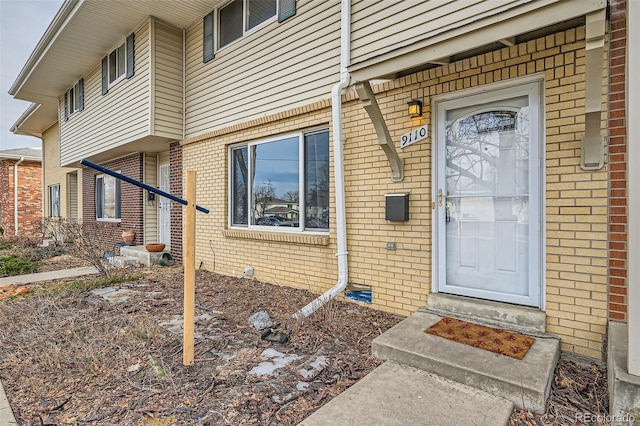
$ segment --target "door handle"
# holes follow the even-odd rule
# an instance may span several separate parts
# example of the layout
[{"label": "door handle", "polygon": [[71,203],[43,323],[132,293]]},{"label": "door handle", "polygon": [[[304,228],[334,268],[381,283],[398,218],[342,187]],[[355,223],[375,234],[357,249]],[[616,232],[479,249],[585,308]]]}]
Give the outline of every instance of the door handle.
[{"label": "door handle", "polygon": [[443,204],[443,191],[442,189],[438,189],[438,205],[441,207]]},{"label": "door handle", "polygon": [[450,210],[451,204],[447,202],[445,208],[445,217],[446,223],[449,223],[451,220]]}]

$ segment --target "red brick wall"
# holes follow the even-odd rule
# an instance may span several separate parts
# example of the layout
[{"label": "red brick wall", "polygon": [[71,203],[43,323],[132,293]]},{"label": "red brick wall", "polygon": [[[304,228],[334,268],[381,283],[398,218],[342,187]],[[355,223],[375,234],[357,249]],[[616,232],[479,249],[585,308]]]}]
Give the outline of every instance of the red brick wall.
[{"label": "red brick wall", "polygon": [[[171,253],[173,258],[178,262],[182,261],[183,242],[182,237],[183,232],[182,223],[182,215],[183,207],[181,203],[171,202]],[[182,198],[182,188],[183,184],[182,167],[182,147],[177,142],[170,145],[170,193],[178,197]]]},{"label": "red brick wall", "polygon": [[13,191],[13,163],[8,161],[0,161],[0,225],[8,235],[13,235],[14,218]]},{"label": "red brick wall", "polygon": [[[83,193],[83,222],[90,225],[98,223],[113,231],[107,233],[105,244],[114,246],[122,240],[122,230],[135,230],[135,238],[133,243],[139,245],[143,243],[143,213],[144,193],[143,189],[121,180],[121,222],[103,221],[96,221],[96,214],[95,191],[96,176],[103,173],[91,168],[84,168],[83,173],[82,189]],[[140,152],[139,153],[102,163],[102,166],[139,181],[143,180],[143,156]]]},{"label": "red brick wall", "polygon": [[[42,168],[40,162],[32,161],[24,161],[18,165],[18,235],[36,235],[40,233],[42,220]],[[15,235],[14,220],[14,165],[17,160],[3,160],[0,164],[0,223],[7,235]]]},{"label": "red brick wall", "polygon": [[626,93],[625,73],[626,69],[626,8],[627,0],[610,0],[610,45],[609,68],[609,112],[608,119],[609,141],[609,178],[610,182],[609,229],[609,319],[626,321],[627,315],[627,166]]}]

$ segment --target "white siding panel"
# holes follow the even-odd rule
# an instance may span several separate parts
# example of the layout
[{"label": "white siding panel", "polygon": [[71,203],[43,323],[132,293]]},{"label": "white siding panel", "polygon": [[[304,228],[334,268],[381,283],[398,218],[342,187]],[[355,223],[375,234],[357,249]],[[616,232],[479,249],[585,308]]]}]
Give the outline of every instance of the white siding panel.
[{"label": "white siding panel", "polygon": [[[61,164],[67,164],[126,144],[146,136],[150,133],[149,125],[150,75],[149,27],[145,25],[135,33],[135,74],[132,78],[123,80],[111,87],[106,95],[101,95],[101,66],[100,62],[85,78],[84,110],[74,113],[67,122],[61,113],[60,129],[61,135]],[[123,34],[123,40],[127,34]]]},{"label": "white siding panel", "polygon": [[282,23],[271,22],[252,33],[216,52],[215,58],[206,64],[202,64],[202,24],[197,24],[187,31],[186,48],[187,85],[186,96],[187,103],[186,138],[253,118],[275,113],[319,100],[330,96],[331,86],[337,82],[339,69],[340,2],[336,0],[326,1],[299,0],[296,16]]},{"label": "white siding panel", "polygon": [[418,41],[431,38],[476,21],[528,2],[530,0],[469,0],[459,1],[443,0],[413,1],[397,1],[385,0],[374,3],[369,0],[355,0],[352,11],[352,34],[351,55],[352,63],[358,63],[387,52],[410,45]]},{"label": "white siding panel", "polygon": [[154,70],[154,127],[153,131],[155,135],[176,139],[182,139],[183,123],[183,98],[182,81],[183,72],[182,31],[157,21],[155,21],[155,40],[153,56],[155,65]]}]

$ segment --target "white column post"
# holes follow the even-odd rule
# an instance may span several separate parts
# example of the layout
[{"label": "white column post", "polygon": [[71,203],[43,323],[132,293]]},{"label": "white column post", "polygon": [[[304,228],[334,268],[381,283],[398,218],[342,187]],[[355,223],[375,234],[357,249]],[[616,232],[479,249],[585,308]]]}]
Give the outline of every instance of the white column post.
[{"label": "white column post", "polygon": [[640,376],[640,167],[635,167],[634,163],[640,159],[640,104],[640,85],[638,79],[640,75],[640,36],[640,1],[634,0],[627,0],[627,60],[626,81],[627,165],[628,173],[627,177],[628,213],[628,242],[627,251],[628,255],[627,300],[628,338],[628,372],[633,375]]}]

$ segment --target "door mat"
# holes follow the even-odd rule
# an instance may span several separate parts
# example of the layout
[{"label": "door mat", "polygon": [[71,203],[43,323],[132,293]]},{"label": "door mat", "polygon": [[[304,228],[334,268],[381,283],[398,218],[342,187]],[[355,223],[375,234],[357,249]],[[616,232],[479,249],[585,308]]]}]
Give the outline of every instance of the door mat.
[{"label": "door mat", "polygon": [[425,330],[426,333],[439,336],[447,339],[518,359],[522,360],[535,340],[534,338],[500,329],[493,328],[448,317],[445,317]]}]

